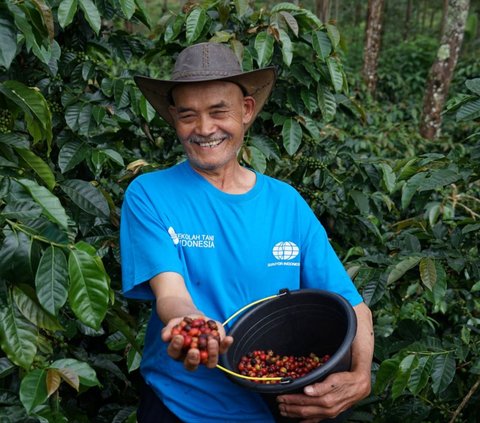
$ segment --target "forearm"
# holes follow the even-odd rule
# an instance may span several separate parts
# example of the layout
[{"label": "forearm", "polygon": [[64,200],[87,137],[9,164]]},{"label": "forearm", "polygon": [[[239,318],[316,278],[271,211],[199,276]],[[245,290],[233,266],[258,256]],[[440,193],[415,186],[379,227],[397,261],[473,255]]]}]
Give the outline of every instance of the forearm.
[{"label": "forearm", "polygon": [[366,378],[370,379],[372,361],[374,349],[374,337],[372,317],[371,312],[365,303],[361,303],[354,308],[357,318],[357,332],[353,343],[352,344],[352,371],[361,374]]},{"label": "forearm", "polygon": [[177,273],[171,272],[164,272],[154,277],[150,282],[151,287],[156,299],[156,310],[159,317],[165,325],[173,319],[193,315],[203,315],[203,313],[197,309],[186,287],[182,276]]}]

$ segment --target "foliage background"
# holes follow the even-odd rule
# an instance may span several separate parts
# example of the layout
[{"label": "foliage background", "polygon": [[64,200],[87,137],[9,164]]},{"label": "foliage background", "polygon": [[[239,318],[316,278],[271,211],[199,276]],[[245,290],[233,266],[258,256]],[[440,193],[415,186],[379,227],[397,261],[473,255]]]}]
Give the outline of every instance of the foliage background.
[{"label": "foliage background", "polygon": [[435,31],[419,27],[402,43],[396,42],[394,28],[387,29],[380,63],[378,95],[375,99],[367,95],[358,74],[361,60],[360,27],[321,22],[311,11],[287,2],[264,6],[242,1],[208,1],[165,12],[151,23],[149,9],[133,0],[26,0],[20,3],[4,0],[0,4],[0,415],[4,422],[134,422],[142,341],[150,305],[127,301],[122,297],[118,245],[119,212],[125,187],[139,173],[170,166],[183,158],[171,129],[155,115],[132,81],[133,75],[167,76],[176,54],[186,45],[210,39],[231,44],[246,69],[274,64],[280,75],[274,94],[248,134],[241,156],[243,163],[292,184],[303,194],[324,224],[339,255],[374,313],[376,342],[372,395],[356,407],[351,421],[396,422],[407,418],[413,422],[477,421],[480,377],[480,272],[478,259],[480,131],[480,71],[476,28],[471,28],[452,86],[441,139],[429,143],[418,135],[418,119],[425,79],[438,42]]}]

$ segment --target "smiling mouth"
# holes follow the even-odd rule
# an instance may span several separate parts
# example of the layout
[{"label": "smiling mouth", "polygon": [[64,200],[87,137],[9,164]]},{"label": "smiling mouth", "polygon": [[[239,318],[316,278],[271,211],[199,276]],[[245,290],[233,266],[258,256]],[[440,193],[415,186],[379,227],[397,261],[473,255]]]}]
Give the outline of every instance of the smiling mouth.
[{"label": "smiling mouth", "polygon": [[224,137],[220,138],[208,140],[204,140],[192,139],[189,142],[195,144],[202,148],[214,148],[218,146],[224,142],[227,138],[228,137]]}]

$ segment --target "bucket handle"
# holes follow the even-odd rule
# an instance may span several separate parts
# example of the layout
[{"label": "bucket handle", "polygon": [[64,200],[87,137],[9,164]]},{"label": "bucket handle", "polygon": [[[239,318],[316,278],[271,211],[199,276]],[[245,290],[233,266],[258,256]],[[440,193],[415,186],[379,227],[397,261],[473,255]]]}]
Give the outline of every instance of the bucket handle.
[{"label": "bucket handle", "polygon": [[[287,384],[292,382],[294,380],[290,377],[255,377],[247,376],[237,373],[222,366],[218,364],[215,366],[222,371],[233,376],[244,379],[255,381],[276,381],[282,384]],[[278,294],[266,297],[252,302],[239,309],[222,323],[224,327],[233,319],[246,310],[256,305],[261,303],[290,293],[289,292],[288,287],[280,290]]]}]

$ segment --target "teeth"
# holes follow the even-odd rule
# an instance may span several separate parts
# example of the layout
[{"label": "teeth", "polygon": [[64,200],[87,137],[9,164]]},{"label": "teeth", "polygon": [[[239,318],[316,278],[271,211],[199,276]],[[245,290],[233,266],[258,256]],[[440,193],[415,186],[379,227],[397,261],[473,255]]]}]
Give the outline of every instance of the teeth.
[{"label": "teeth", "polygon": [[221,140],[216,140],[208,142],[197,142],[196,144],[202,147],[208,148],[212,148],[217,146],[218,145],[222,143],[223,139],[219,139]]}]

